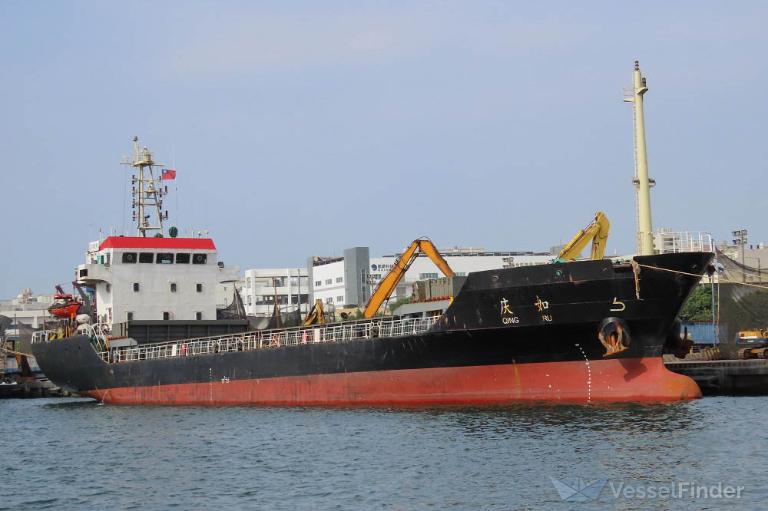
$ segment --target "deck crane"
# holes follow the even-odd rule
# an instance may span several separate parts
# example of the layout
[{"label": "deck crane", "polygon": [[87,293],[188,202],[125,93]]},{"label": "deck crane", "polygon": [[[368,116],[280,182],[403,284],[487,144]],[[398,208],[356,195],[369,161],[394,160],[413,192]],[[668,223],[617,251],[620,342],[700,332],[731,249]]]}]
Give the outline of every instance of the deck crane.
[{"label": "deck crane", "polygon": [[369,318],[373,317],[384,302],[392,293],[420,252],[422,252],[430,258],[445,276],[450,277],[455,276],[453,271],[432,242],[426,238],[418,238],[412,242],[397,260],[391,269],[379,283],[367,303],[364,312],[364,317]]},{"label": "deck crane", "polygon": [[599,260],[604,257],[606,244],[610,228],[610,223],[606,215],[602,212],[598,210],[593,221],[583,229],[578,232],[562,249],[557,256],[556,261],[561,262],[575,260],[588,243],[592,241],[590,258],[593,260]]}]

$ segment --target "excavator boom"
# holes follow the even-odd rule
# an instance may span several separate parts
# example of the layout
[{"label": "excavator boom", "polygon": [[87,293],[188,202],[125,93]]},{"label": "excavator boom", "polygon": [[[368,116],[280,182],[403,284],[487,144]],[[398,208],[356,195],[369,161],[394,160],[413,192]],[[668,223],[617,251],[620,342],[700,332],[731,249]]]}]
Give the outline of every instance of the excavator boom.
[{"label": "excavator boom", "polygon": [[315,303],[305,319],[304,320],[302,326],[309,326],[317,324],[325,324],[325,317],[323,303],[321,299],[316,299]]},{"label": "excavator boom", "polygon": [[587,226],[576,234],[563,248],[558,255],[556,261],[570,261],[575,260],[590,241],[592,241],[590,259],[597,260],[604,258],[606,244],[610,228],[610,223],[606,215],[602,212],[597,212],[593,221]]},{"label": "excavator boom", "polygon": [[421,238],[413,241],[397,260],[391,269],[380,282],[372,294],[368,302],[364,311],[364,318],[372,318],[377,312],[386,299],[390,296],[417,256],[419,251],[427,255],[435,264],[446,277],[453,277],[454,273],[448,264],[431,241],[428,239]]}]

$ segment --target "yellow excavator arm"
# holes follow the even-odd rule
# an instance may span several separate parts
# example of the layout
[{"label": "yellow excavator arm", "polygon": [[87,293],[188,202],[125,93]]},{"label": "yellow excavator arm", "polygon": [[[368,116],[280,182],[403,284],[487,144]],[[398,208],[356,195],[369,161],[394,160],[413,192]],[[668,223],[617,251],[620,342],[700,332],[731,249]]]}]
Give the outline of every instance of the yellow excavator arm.
[{"label": "yellow excavator arm", "polygon": [[308,326],[325,323],[325,317],[323,303],[321,299],[316,299],[315,303],[310,311],[304,320],[302,326]]},{"label": "yellow excavator arm", "polygon": [[602,212],[597,212],[593,221],[587,226],[576,234],[563,248],[558,255],[556,261],[572,261],[579,257],[582,251],[591,240],[592,242],[590,258],[593,260],[598,260],[603,258],[605,253],[606,244],[610,228],[610,223],[606,215]]},{"label": "yellow excavator arm", "polygon": [[419,251],[425,253],[435,264],[446,277],[453,277],[454,273],[448,264],[431,241],[429,239],[421,238],[413,241],[397,260],[391,269],[380,282],[372,294],[364,310],[364,318],[372,318],[377,312],[386,299],[390,296],[417,256]]}]

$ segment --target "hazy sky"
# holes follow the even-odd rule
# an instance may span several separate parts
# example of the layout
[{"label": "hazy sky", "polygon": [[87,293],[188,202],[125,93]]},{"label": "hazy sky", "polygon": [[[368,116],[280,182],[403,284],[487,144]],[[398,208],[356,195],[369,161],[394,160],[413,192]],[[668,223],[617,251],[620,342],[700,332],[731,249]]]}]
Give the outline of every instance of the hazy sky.
[{"label": "hazy sky", "polygon": [[608,253],[633,251],[635,226],[631,105],[622,101],[622,89],[630,84],[633,60],[638,58],[649,83],[646,104],[650,174],[658,183],[652,196],[654,227],[710,231],[718,239],[728,238],[733,227],[748,228],[753,241],[767,240],[766,157],[768,6],[765,2],[262,2],[29,2],[0,0],[0,99],[0,191],[3,237],[0,252],[0,297],[14,296],[22,286],[47,294],[55,283],[70,282],[89,241],[112,229],[132,231],[126,188],[129,170],[119,164],[137,134],[161,161],[178,169],[177,190],[168,200],[172,226],[210,230],[223,260],[242,267],[301,266],[309,254],[334,255],[351,246],[370,246],[374,255],[396,252],[417,236],[428,235],[440,246],[478,246],[499,250],[543,250],[568,238],[600,209],[613,221]]}]

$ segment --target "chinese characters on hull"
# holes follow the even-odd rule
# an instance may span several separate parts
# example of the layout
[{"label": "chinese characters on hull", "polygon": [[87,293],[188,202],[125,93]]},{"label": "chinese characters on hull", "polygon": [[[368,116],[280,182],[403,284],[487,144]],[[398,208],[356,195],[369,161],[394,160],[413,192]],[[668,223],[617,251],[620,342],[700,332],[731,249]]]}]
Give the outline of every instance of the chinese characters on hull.
[{"label": "chinese characters on hull", "polygon": [[545,322],[552,322],[553,319],[551,314],[543,312],[549,309],[549,302],[542,300],[537,294],[534,304],[540,314],[541,320]]},{"label": "chinese characters on hull", "polygon": [[503,324],[508,325],[519,324],[519,317],[516,316],[510,308],[508,302],[507,298],[502,298],[500,303],[501,309],[501,318]]}]

